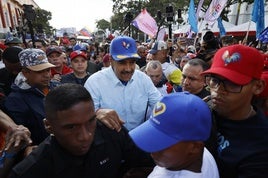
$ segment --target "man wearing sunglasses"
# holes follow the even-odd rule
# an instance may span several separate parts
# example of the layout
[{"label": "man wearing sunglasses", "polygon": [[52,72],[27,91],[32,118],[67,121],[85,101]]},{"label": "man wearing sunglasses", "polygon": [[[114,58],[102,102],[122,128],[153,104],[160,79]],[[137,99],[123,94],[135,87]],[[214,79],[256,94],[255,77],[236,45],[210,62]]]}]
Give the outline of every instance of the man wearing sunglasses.
[{"label": "man wearing sunglasses", "polygon": [[206,84],[210,87],[211,97],[211,106],[216,128],[217,136],[217,149],[214,155],[217,161],[220,173],[220,177],[224,178],[243,177],[267,177],[268,173],[268,120],[260,109],[255,107],[251,104],[254,96],[260,94],[264,88],[265,84],[263,80],[261,80],[261,75],[263,68],[263,57],[256,49],[241,45],[234,45],[222,48],[215,54],[211,68],[202,73],[206,79]]}]

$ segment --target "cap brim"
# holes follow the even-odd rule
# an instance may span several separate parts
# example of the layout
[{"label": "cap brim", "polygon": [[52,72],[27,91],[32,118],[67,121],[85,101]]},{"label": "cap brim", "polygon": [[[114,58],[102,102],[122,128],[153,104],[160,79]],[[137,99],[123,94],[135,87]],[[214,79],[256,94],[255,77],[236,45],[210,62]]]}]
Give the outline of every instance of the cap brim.
[{"label": "cap brim", "polygon": [[154,54],[158,52],[156,51],[158,50],[153,49],[149,50],[150,55],[151,54]]},{"label": "cap brim", "polygon": [[213,74],[218,75],[227,79],[236,84],[241,85],[245,85],[249,83],[252,79],[251,77],[244,75],[233,70],[228,69],[220,67],[214,67],[212,68],[207,70],[201,73],[201,75]]},{"label": "cap brim", "polygon": [[51,68],[56,66],[50,63],[44,63],[42,64],[41,64],[33,66],[27,66],[27,68],[33,71],[40,71],[50,68]]},{"label": "cap brim", "polygon": [[129,133],[130,136],[134,142],[138,147],[146,152],[152,153],[155,152],[162,150],[171,146],[172,145],[173,145],[180,141],[169,136],[157,129],[154,125],[153,120],[152,122],[150,118],[149,120],[132,130]]},{"label": "cap brim", "polygon": [[77,55],[71,58],[71,60],[72,60],[79,56],[85,59],[86,60],[88,60],[86,56],[79,54],[81,55]]},{"label": "cap brim", "polygon": [[62,52],[54,50],[55,51],[48,52],[46,55],[48,56],[53,53],[63,54],[62,53]]},{"label": "cap brim", "polygon": [[119,61],[127,59],[132,59],[139,60],[140,58],[140,56],[136,53],[131,53],[133,54],[121,55],[111,55],[112,57],[115,61]]}]

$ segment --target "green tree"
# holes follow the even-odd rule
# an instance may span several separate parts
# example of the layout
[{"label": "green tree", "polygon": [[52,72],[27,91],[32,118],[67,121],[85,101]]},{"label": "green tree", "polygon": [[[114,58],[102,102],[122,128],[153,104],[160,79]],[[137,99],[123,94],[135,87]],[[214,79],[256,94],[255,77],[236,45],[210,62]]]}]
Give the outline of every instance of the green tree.
[{"label": "green tree", "polygon": [[[155,18],[158,23],[160,23],[160,19],[157,18],[157,11],[161,11],[162,13],[162,17],[164,17],[164,14],[166,10],[166,8],[169,4],[173,6],[174,14],[175,15],[177,15],[177,10],[180,9],[184,12],[188,11],[188,8],[190,0],[187,1],[183,0],[130,0],[132,1],[126,0],[112,0],[113,2],[113,11],[114,15],[111,19],[111,24],[112,22],[113,29],[120,29],[124,28],[128,25],[124,23],[124,19],[125,15],[127,12],[131,12],[134,16],[135,17],[137,15],[141,8],[146,7],[147,11],[151,14],[151,16]],[[241,3],[246,2],[250,4],[254,2],[254,0],[228,0],[227,3],[226,7],[228,7],[233,4],[236,3]],[[211,2],[211,0],[205,0],[204,2],[201,10],[206,11],[206,10]],[[222,13],[221,16],[224,20],[228,21],[228,17],[227,16],[228,12],[228,8],[225,8]],[[199,2],[199,0],[195,0],[195,5],[197,6]],[[164,24],[165,26],[165,21]]]},{"label": "green tree", "polygon": [[51,25],[50,27],[49,20],[53,19],[52,18],[52,13],[49,11],[47,11],[43,9],[38,8],[36,9],[35,10],[36,17],[35,20],[33,22],[33,27],[36,33],[41,33],[43,32],[47,34],[48,35],[52,35],[53,31],[53,27]]},{"label": "green tree", "polygon": [[95,26],[99,29],[103,29],[103,30],[111,28],[110,27],[110,22],[106,21],[108,20],[102,19],[101,20],[97,20],[96,23],[97,25]]}]

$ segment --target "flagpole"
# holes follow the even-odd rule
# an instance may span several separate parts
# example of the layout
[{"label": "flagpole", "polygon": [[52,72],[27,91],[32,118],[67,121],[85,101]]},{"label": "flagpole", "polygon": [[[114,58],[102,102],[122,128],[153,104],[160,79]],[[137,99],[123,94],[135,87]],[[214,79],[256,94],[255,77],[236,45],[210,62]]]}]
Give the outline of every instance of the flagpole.
[{"label": "flagpole", "polygon": [[159,32],[165,19],[163,19],[165,18],[161,19],[160,23],[158,27],[158,28],[155,39],[159,38],[158,37]]},{"label": "flagpole", "polygon": [[195,47],[197,39],[198,38],[200,29],[204,20],[202,17],[201,20],[198,30],[198,31],[195,37],[194,44]]},{"label": "flagpole", "polygon": [[121,34],[123,35],[127,35],[126,34],[130,26],[126,26],[128,27],[124,29]]},{"label": "flagpole", "polygon": [[249,20],[248,28],[246,34],[245,39],[244,37],[243,43],[247,44],[248,37],[249,33],[250,26],[251,24],[251,20]]}]

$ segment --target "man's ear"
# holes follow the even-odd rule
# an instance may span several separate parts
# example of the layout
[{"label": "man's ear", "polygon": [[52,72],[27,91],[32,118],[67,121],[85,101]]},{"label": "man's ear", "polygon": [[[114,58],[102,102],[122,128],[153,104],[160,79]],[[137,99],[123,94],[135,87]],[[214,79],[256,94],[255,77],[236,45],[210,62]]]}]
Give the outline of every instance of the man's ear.
[{"label": "man's ear", "polygon": [[52,128],[50,122],[50,121],[45,118],[44,117],[43,122],[46,130],[49,134],[53,134]]},{"label": "man's ear", "polygon": [[253,88],[253,91],[254,95],[258,95],[265,89],[265,85],[266,85],[264,80],[260,79],[261,80],[257,80],[256,79],[255,84]]},{"label": "man's ear", "polygon": [[30,70],[24,68],[23,67],[21,71],[26,78],[27,78],[28,74],[29,76]]}]

